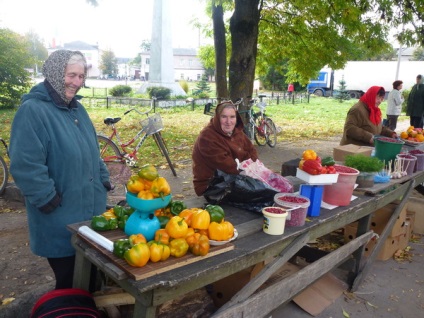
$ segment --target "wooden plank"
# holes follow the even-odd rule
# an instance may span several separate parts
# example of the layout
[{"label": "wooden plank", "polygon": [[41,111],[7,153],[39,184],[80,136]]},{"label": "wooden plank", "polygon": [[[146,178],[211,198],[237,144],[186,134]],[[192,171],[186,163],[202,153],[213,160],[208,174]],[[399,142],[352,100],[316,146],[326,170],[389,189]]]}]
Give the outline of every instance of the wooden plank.
[{"label": "wooden plank", "polygon": [[[112,264],[123,270],[129,277],[135,280],[140,280],[149,277],[202,260],[234,249],[234,245],[230,243],[219,246],[211,246],[209,253],[204,256],[195,256],[189,252],[181,258],[176,258],[171,256],[167,261],[154,263],[149,262],[143,267],[139,268],[130,266],[126,261],[115,256],[115,255],[89,239],[78,233],[77,236],[80,240],[84,242],[110,260]],[[122,230],[114,230],[112,231],[108,231],[102,232],[102,235],[113,241],[127,237]]]},{"label": "wooden plank", "polygon": [[236,303],[244,301],[250,296],[263,284],[275,273],[307,243],[309,239],[309,233],[305,233],[295,239],[294,239],[292,243],[282,250],[277,258],[272,261],[271,263],[267,264],[265,268],[246,285],[243,289],[233,296],[233,298],[218,310],[218,314],[221,311],[225,311],[225,309],[230,307]]},{"label": "wooden plank", "polygon": [[222,312],[212,315],[213,318],[232,318],[237,317],[250,318],[263,317],[270,312],[279,306],[285,303],[331,270],[350,255],[361,246],[365,244],[371,239],[373,232],[371,231],[353,240],[304,268],[290,276],[281,280],[254,294],[245,300],[234,305]]}]

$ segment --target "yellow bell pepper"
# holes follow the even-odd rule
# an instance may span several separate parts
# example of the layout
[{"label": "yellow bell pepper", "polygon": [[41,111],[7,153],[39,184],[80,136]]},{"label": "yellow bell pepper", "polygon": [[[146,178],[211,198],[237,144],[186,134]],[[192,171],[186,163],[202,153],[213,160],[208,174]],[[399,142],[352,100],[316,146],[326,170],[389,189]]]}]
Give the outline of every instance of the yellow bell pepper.
[{"label": "yellow bell pepper", "polygon": [[187,223],[184,220],[184,219],[179,216],[174,216],[167,223],[165,228],[171,238],[177,239],[178,238],[183,238],[187,235],[188,227]]},{"label": "yellow bell pepper", "polygon": [[156,168],[153,165],[149,164],[145,164],[147,165],[143,165],[138,172],[138,176],[143,179],[145,179],[151,181],[155,180],[159,175]]},{"label": "yellow bell pepper", "polygon": [[166,179],[163,177],[157,177],[152,183],[150,190],[154,197],[156,198],[161,197],[161,198],[170,194],[171,192],[170,186]]},{"label": "yellow bell pepper", "polygon": [[232,238],[234,234],[234,227],[231,223],[227,221],[224,221],[220,223],[215,222],[211,222],[208,229],[209,238],[213,240],[220,241],[224,241],[228,240]]},{"label": "yellow bell pepper", "polygon": [[124,256],[125,259],[130,266],[138,267],[142,267],[146,265],[150,258],[150,251],[149,246],[145,243],[141,243],[134,245],[132,248],[125,251]]},{"label": "yellow bell pepper", "polygon": [[191,227],[195,229],[204,230],[208,229],[210,224],[210,215],[208,211],[202,209],[198,209],[192,214],[191,221]]},{"label": "yellow bell pepper", "polygon": [[153,194],[149,191],[147,190],[143,190],[139,192],[138,191],[137,197],[141,199],[148,200],[154,199],[155,198]]},{"label": "yellow bell pepper", "polygon": [[160,261],[164,261],[168,259],[170,255],[170,247],[167,245],[155,241],[151,241],[148,243],[150,250],[150,261],[155,262],[153,263]]}]

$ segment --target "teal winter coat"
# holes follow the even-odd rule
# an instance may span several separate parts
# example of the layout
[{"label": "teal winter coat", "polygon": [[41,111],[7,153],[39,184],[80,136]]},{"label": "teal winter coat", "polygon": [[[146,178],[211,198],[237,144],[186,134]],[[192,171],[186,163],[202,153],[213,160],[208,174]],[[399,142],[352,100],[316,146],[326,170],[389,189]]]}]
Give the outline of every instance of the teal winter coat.
[{"label": "teal winter coat", "polygon": [[[44,83],[40,83],[32,88],[30,92],[22,97],[22,103],[17,111],[12,125],[10,145],[10,155],[11,161],[10,170],[14,180],[24,196],[28,218],[31,251],[35,254],[47,258],[65,257],[74,255],[75,251],[71,244],[71,232],[67,229],[67,225],[88,220],[105,211],[107,194],[103,182],[109,181],[109,174],[106,167],[100,158],[95,129],[84,107],[78,101],[75,108],[56,105],[46,90]],[[49,213],[43,213],[38,209],[54,198],[57,193],[61,198],[61,205]]]}]

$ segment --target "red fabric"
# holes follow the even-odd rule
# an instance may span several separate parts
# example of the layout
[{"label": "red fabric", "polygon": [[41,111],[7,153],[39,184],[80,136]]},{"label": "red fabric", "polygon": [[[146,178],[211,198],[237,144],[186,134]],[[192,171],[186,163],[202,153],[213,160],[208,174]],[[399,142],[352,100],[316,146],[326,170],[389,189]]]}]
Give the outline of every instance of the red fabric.
[{"label": "red fabric", "polygon": [[376,99],[378,91],[383,87],[377,86],[373,86],[359,99],[367,105],[370,112],[369,118],[372,123],[376,125],[379,125],[381,121],[381,111],[377,105],[376,107]]}]

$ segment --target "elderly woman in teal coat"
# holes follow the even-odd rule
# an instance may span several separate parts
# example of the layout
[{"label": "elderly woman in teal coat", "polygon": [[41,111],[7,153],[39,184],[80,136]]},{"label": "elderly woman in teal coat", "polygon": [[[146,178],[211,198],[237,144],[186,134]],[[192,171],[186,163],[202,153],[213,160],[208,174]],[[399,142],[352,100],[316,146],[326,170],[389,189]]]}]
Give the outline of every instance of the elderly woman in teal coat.
[{"label": "elderly woman in teal coat", "polygon": [[47,258],[56,278],[56,289],[72,287],[75,251],[71,243],[71,234],[66,225],[88,220],[104,212],[106,208],[107,191],[111,189],[107,168],[100,157],[95,129],[86,111],[75,95],[84,84],[87,71],[87,64],[83,54],[77,51],[58,50],[51,54],[43,66],[44,81],[33,87],[30,92],[22,97],[22,102],[16,114],[12,124],[10,147],[10,170],[14,180],[25,198],[28,220],[31,250],[36,255]]}]

